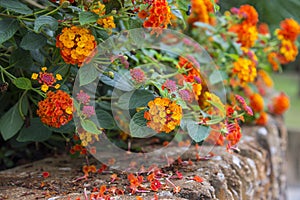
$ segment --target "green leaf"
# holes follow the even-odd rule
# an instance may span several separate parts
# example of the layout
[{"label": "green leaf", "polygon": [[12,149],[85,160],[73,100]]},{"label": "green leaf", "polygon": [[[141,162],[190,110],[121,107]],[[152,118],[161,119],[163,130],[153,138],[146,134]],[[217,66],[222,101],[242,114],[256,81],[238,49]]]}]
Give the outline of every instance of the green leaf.
[{"label": "green leaf", "polygon": [[26,51],[20,48],[12,52],[9,62],[10,62],[10,65],[14,65],[15,68],[29,68],[33,65],[33,61],[29,51]]},{"label": "green leaf", "polygon": [[[16,104],[1,117],[0,122],[0,131],[2,136],[4,140],[7,140],[13,137],[22,127],[24,123],[19,111],[19,103],[21,102],[19,102]],[[27,114],[28,108],[28,101],[26,97],[24,97],[22,103],[22,110],[23,114]]]},{"label": "green leaf", "polygon": [[90,133],[97,134],[101,134],[101,132],[97,127],[93,121],[89,120],[81,120],[81,124],[83,128],[84,129],[88,132]]},{"label": "green leaf", "polygon": [[23,38],[19,46],[25,50],[33,50],[38,49],[46,45],[47,41],[47,40],[43,35],[30,32],[28,32]]},{"label": "green leaf", "polygon": [[39,118],[34,118],[30,120],[30,125],[29,127],[25,127],[25,126],[21,129],[20,133],[17,138],[17,141],[22,142],[28,142],[30,141],[39,142],[47,140],[51,135],[52,133],[48,128],[43,125]]},{"label": "green leaf", "polygon": [[212,73],[211,75],[210,73],[209,79],[209,83],[212,85],[223,82],[224,79],[223,76],[222,76],[220,71],[218,71],[214,70]]},{"label": "green leaf", "polygon": [[108,85],[116,88],[120,90],[127,91],[132,91],[134,88],[133,84],[131,83],[129,77],[125,75],[123,75],[117,72],[114,72],[114,77],[113,79],[105,75],[102,75],[100,78],[100,80],[104,83]]},{"label": "green leaf", "polygon": [[70,122],[64,125],[59,128],[50,127],[45,125],[44,125],[48,130],[59,133],[74,133],[75,128],[74,123],[75,122],[71,121]]},{"label": "green leaf", "polygon": [[97,14],[91,12],[85,11],[84,11],[80,13],[79,16],[79,21],[81,25],[84,25],[90,23],[95,23],[99,17]]},{"label": "green leaf", "polygon": [[16,32],[19,28],[19,24],[18,24],[17,20],[13,19],[4,19],[0,20],[0,44],[1,44],[6,41],[10,39]]},{"label": "green leaf", "polygon": [[22,77],[18,78],[17,78],[13,80],[13,84],[17,87],[21,89],[28,90],[32,88],[31,82],[28,78]]},{"label": "green leaf", "polygon": [[37,18],[34,23],[34,31],[39,32],[41,32],[41,28],[46,27],[53,31],[56,31],[58,28],[58,21],[54,18],[50,16],[41,16]]},{"label": "green leaf", "polygon": [[32,12],[32,10],[25,4],[24,4],[17,0],[0,0],[0,6],[12,11],[17,12],[15,13],[25,14],[25,15],[33,13]]},{"label": "green leaf", "polygon": [[137,112],[130,121],[129,127],[130,129],[130,134],[132,137],[143,138],[149,137],[154,135],[157,133],[152,129],[148,128],[146,124],[147,120],[144,117],[144,112],[146,111],[139,111],[141,112]]},{"label": "green leaf", "polygon": [[99,73],[96,68],[95,64],[91,63],[88,63],[81,67],[80,66],[79,72],[78,70],[79,76],[80,86],[86,85],[94,81],[98,77]]},{"label": "green leaf", "polygon": [[113,117],[112,118],[111,114],[104,110],[100,109],[98,110],[96,110],[98,120],[101,128],[108,129],[112,129],[116,127]]},{"label": "green leaf", "polygon": [[188,7],[190,4],[191,3],[190,0],[179,0],[177,1],[178,7],[180,10],[188,11]]},{"label": "green leaf", "polygon": [[138,107],[142,107],[147,106],[148,102],[154,99],[154,97],[153,93],[147,90],[136,90],[134,91],[128,92],[121,95],[118,101],[118,106],[123,109],[126,110],[130,109],[134,109]]},{"label": "green leaf", "polygon": [[196,22],[192,25],[194,25],[201,28],[207,29],[214,32],[217,30],[212,26],[208,24],[201,22]]},{"label": "green leaf", "polygon": [[143,22],[139,19],[137,18],[138,19],[134,19],[130,18],[129,21],[129,29],[139,28],[142,27]]},{"label": "green leaf", "polygon": [[118,10],[124,6],[124,0],[115,0],[111,1],[106,1],[105,5],[106,13],[106,14],[111,13],[111,11],[115,9],[116,10]]},{"label": "green leaf", "polygon": [[183,130],[187,130],[188,133],[192,139],[196,142],[200,142],[206,139],[210,132],[210,127],[205,126],[201,125],[194,121],[189,119],[185,120],[184,119],[181,121],[181,125],[180,125]]}]

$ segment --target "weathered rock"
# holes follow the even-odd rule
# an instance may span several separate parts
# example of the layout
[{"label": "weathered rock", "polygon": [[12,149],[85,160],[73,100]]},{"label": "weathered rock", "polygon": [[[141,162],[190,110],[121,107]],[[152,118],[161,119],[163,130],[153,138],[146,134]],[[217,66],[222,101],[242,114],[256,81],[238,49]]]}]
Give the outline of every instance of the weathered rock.
[{"label": "weathered rock", "polygon": [[[173,196],[172,189],[158,193],[159,199],[176,199],[181,200],[185,199],[194,200],[204,199],[221,200],[251,200],[255,199],[272,200],[282,200],[286,199],[286,160],[287,132],[281,117],[273,118],[270,117],[267,127],[247,126],[243,127],[243,137],[239,145],[240,152],[231,154],[225,151],[224,147],[216,147],[212,150],[216,156],[204,161],[195,161],[196,156],[196,152],[195,148],[191,148],[182,156],[182,160],[193,159],[193,165],[189,165],[183,166],[179,169],[185,178],[180,180],[174,180],[173,183],[181,187],[181,191]],[[16,195],[11,195],[10,190],[15,187],[15,189],[22,191],[26,188],[26,194],[33,200],[33,194],[42,195],[45,193],[43,188],[35,187],[34,182],[26,185],[22,181],[29,180],[33,177],[40,176],[41,171],[48,170],[52,176],[46,181],[59,185],[56,187],[64,187],[62,182],[68,180],[71,182],[75,179],[82,164],[78,163],[74,164],[72,160],[64,158],[56,158],[57,161],[44,160],[26,166],[21,166],[17,168],[0,172],[0,198],[17,199]],[[55,193],[55,188],[50,195],[58,197],[52,199],[74,199],[79,196],[76,192],[83,192],[84,184],[71,189],[69,187],[64,194]],[[196,175],[202,177],[204,181],[201,183],[196,182],[186,177],[193,177]],[[99,175],[93,183],[87,181],[88,184],[97,184],[109,176],[105,177]],[[133,196],[125,195],[114,199],[131,200],[136,198]],[[139,194],[146,200],[153,198],[153,193]],[[40,181],[44,180],[40,177]],[[25,196],[21,199],[26,199]],[[27,191],[34,191],[33,193]]]}]

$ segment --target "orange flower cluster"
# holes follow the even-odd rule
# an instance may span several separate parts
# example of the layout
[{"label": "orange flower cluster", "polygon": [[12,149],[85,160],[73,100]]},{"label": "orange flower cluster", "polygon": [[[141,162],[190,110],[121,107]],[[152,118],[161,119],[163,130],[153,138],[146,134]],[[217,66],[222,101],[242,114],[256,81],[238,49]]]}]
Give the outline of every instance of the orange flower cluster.
[{"label": "orange flower cluster", "polygon": [[[202,84],[201,75],[199,69],[199,67],[197,67],[198,63],[194,60],[194,62],[192,62],[183,57],[179,56],[178,68],[182,68],[188,71],[187,72],[187,73],[182,75],[179,79],[179,84],[183,84],[184,81],[188,83],[192,83],[193,92],[194,94],[194,98],[197,100],[199,100],[199,96],[201,95],[202,89]],[[193,58],[190,58],[190,60],[193,60]],[[183,78],[183,79],[181,78],[182,76]]]},{"label": "orange flower cluster", "polygon": [[228,141],[227,148],[228,149],[232,148],[232,146],[236,145],[238,143],[242,136],[241,129],[238,123],[237,119],[235,119],[232,123],[226,122],[226,127],[228,132],[226,136],[226,140]]},{"label": "orange flower cluster", "polygon": [[285,20],[281,22],[280,27],[281,25],[281,29],[277,29],[276,31],[277,37],[280,41],[281,43],[278,57],[281,63],[285,64],[289,62],[294,61],[298,53],[298,49],[295,43],[299,34],[300,34],[300,26],[295,20],[291,19],[285,19]]},{"label": "orange flower cluster", "polygon": [[[259,80],[260,79],[263,81],[264,85],[270,88],[273,86],[273,81],[271,77],[269,76],[267,72],[263,70],[259,70],[258,73]],[[260,80],[256,81],[259,82],[259,81]]]},{"label": "orange flower cluster", "polygon": [[249,5],[243,5],[238,9],[232,9],[231,11],[239,17],[242,21],[241,23],[232,25],[229,29],[229,31],[236,33],[238,38],[237,42],[241,44],[243,48],[244,47],[245,47],[249,48],[253,46],[258,37],[257,23],[258,21],[258,14],[254,7],[253,7]]},{"label": "orange flower cluster", "polygon": [[250,98],[250,106],[254,112],[260,112],[264,110],[264,100],[260,94],[256,93],[255,93],[251,95]]},{"label": "orange flower cluster", "polygon": [[168,4],[167,0],[155,0],[151,5],[151,7],[149,11],[149,15],[145,18],[148,18],[144,21],[143,26],[146,28],[151,28],[153,29],[151,33],[161,33],[162,29],[167,28],[168,24],[172,23],[171,22],[171,16],[172,18],[171,10]]},{"label": "orange flower cluster", "polygon": [[214,14],[214,6],[211,0],[191,0],[191,13],[188,19],[188,23],[191,24],[198,21],[199,22],[207,23],[208,24],[215,25],[215,18],[213,14]]},{"label": "orange flower cluster", "polygon": [[102,16],[104,16],[106,11],[105,9],[105,5],[103,4],[99,1],[98,0],[98,5],[94,6],[93,10],[92,8],[92,12],[93,12],[100,16],[100,18],[97,20],[97,24],[101,25],[103,28],[110,29],[116,28],[116,24],[114,22],[114,17],[112,16],[101,17]]},{"label": "orange flower cluster", "polygon": [[156,131],[157,133],[164,132],[168,133],[172,131],[178,126],[180,125],[180,123],[182,116],[182,110],[181,106],[177,105],[176,102],[172,102],[171,99],[158,97],[148,103],[149,110],[144,113],[144,117],[147,121],[148,119],[147,126],[149,127]]},{"label": "orange flower cluster", "polygon": [[72,114],[73,112],[73,102],[70,96],[65,92],[61,90],[57,90],[56,92],[49,91],[46,95],[46,98],[38,103],[38,107],[37,114],[41,119],[42,122],[47,125],[53,127],[58,128],[72,120],[73,116]]},{"label": "orange flower cluster", "polygon": [[281,92],[280,94],[272,99],[272,105],[269,106],[269,108],[270,112],[275,114],[280,115],[284,113],[289,107],[290,104],[289,99],[287,95],[285,93]]},{"label": "orange flower cluster", "polygon": [[267,57],[268,60],[271,65],[273,70],[276,71],[280,70],[279,69],[279,63],[278,56],[276,52],[272,52],[268,54]]},{"label": "orange flower cluster", "polygon": [[267,124],[268,120],[268,116],[266,112],[261,112],[259,116],[256,120],[255,122],[258,126],[259,125],[263,126]]},{"label": "orange flower cluster", "polygon": [[232,70],[233,75],[235,75],[236,74],[241,84],[244,85],[247,83],[251,82],[255,82],[254,81],[257,75],[256,65],[253,61],[246,58],[242,58],[240,57],[237,61],[233,63],[234,66]]},{"label": "orange flower cluster", "polygon": [[94,37],[90,32],[88,29],[75,26],[70,27],[72,28],[65,27],[62,31],[62,33],[57,36],[56,41],[56,47],[60,48],[60,52],[62,57],[66,63],[73,64],[73,65],[78,64],[79,68],[83,63],[84,61],[88,62],[88,60],[87,59],[92,57],[95,53],[94,49],[95,49],[97,44]]}]

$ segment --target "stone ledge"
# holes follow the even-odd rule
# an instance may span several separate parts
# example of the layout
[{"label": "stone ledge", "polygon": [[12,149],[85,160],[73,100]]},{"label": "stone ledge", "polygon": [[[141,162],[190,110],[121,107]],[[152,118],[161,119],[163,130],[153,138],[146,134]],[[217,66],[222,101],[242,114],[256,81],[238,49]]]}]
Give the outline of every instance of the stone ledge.
[{"label": "stone ledge", "polygon": [[[286,159],[287,131],[281,118],[274,118],[270,117],[269,124],[265,127],[249,126],[243,128],[243,137],[239,145],[240,152],[230,154],[225,151],[223,147],[216,147],[212,150],[216,156],[209,160],[205,161],[195,161],[193,165],[185,166],[179,169],[182,173],[184,177],[192,177],[196,175],[202,177],[204,181],[201,183],[185,179],[172,181],[181,187],[181,192],[173,196],[172,192],[164,191],[158,193],[160,199],[176,199],[180,200],[185,199],[193,200],[204,199],[236,200],[243,199],[267,199],[271,200],[280,199],[286,199]],[[12,195],[10,191],[34,191],[21,199],[34,199],[34,195],[40,196],[45,193],[44,189],[38,188],[32,183],[32,186],[24,184],[16,184],[22,182],[22,179],[29,181],[45,170],[49,171],[52,176],[47,180],[55,183],[62,184],[61,182],[67,180],[73,180],[78,172],[82,165],[81,161],[72,160],[67,157],[59,157],[55,158],[50,158],[27,165],[0,172],[0,182],[1,190],[0,199],[17,199],[16,194]],[[83,196],[77,193],[82,193],[84,185],[76,187],[75,191],[69,190],[62,194],[54,193],[51,199],[74,199],[79,196]],[[196,151],[192,148],[182,156],[183,160],[196,157]],[[136,199],[134,196],[125,195],[113,198],[123,200]],[[145,200],[153,198],[153,193],[141,194]],[[97,175],[97,180],[107,180],[107,176]]]}]

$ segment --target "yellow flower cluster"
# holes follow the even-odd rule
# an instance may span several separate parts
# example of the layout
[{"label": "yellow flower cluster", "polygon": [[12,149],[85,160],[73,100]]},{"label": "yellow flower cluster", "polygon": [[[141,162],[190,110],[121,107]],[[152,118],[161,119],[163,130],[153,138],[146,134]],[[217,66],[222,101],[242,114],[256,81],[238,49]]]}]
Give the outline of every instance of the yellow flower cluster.
[{"label": "yellow flower cluster", "polygon": [[60,81],[62,80],[62,76],[60,74],[56,74],[55,76],[51,73],[45,72],[47,71],[47,67],[42,67],[41,69],[42,71],[38,73],[32,73],[31,79],[34,80],[38,80],[38,81],[41,85],[41,89],[43,92],[47,92],[48,91],[50,87],[57,89],[61,88],[60,87],[60,84],[54,84],[58,81]]},{"label": "yellow flower cluster", "polygon": [[149,110],[144,113],[144,117],[147,121],[148,119],[147,126],[149,127],[156,131],[158,133],[163,132],[168,133],[172,131],[178,126],[180,125],[180,121],[182,117],[182,108],[174,102],[167,98],[164,98],[158,97],[148,103]]},{"label": "yellow flower cluster", "polygon": [[233,64],[234,66],[232,71],[233,75],[237,75],[238,78],[240,82],[240,84],[245,85],[245,84],[250,82],[254,82],[255,79],[257,75],[256,65],[253,61],[246,58],[240,58],[235,62]]},{"label": "yellow flower cluster", "polygon": [[94,37],[90,32],[88,29],[75,26],[70,27],[72,28],[65,27],[62,31],[62,33],[57,36],[56,41],[56,46],[61,49],[60,50],[61,55],[65,62],[73,65],[78,64],[79,68],[83,63],[84,61],[88,62],[88,58],[92,57],[95,53],[94,49],[95,49],[97,44]]},{"label": "yellow flower cluster", "polygon": [[97,20],[97,24],[98,24],[104,28],[107,29],[111,29],[116,28],[116,24],[114,22],[114,17],[112,16],[107,16],[103,17],[105,14],[105,5],[103,4],[99,1],[98,0],[98,5],[94,6],[93,10],[92,8],[92,12],[93,12],[100,16],[101,17]]},{"label": "yellow flower cluster", "polygon": [[281,29],[276,29],[275,33],[280,42],[281,42],[278,56],[280,63],[285,64],[290,63],[288,62],[294,61],[298,53],[298,49],[295,43],[300,33],[300,26],[297,21],[296,21],[292,19],[285,19],[280,23]]},{"label": "yellow flower cluster", "polygon": [[279,51],[282,56],[283,56],[282,63],[287,63],[295,60],[295,59],[298,54],[298,49],[296,45],[295,45],[293,41],[284,39],[282,40],[281,41],[281,45]]},{"label": "yellow flower cluster", "polygon": [[89,145],[87,144],[91,144],[95,142],[95,141],[99,141],[99,136],[97,134],[93,134],[85,131],[80,133],[79,132],[79,137],[81,141],[81,145],[85,147]]}]

